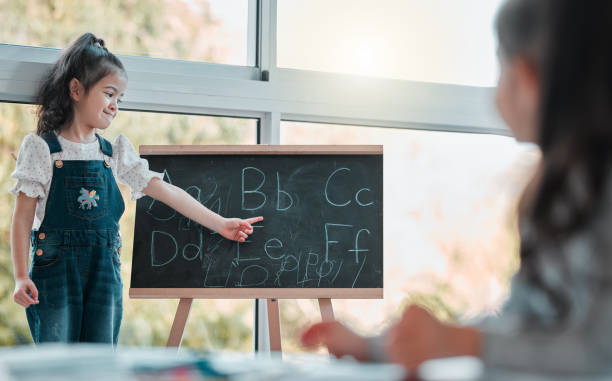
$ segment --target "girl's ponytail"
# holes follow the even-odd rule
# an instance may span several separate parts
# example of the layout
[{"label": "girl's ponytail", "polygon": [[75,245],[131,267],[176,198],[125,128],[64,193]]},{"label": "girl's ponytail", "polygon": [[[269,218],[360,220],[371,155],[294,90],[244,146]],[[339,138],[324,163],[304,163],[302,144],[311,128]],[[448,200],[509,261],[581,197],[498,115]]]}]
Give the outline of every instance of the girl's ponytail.
[{"label": "girl's ponytail", "polygon": [[79,80],[87,93],[92,86],[105,76],[114,72],[118,72],[125,76],[125,70],[120,60],[105,47],[105,42],[91,33],[85,33],[73,42],[62,54],[42,82],[36,96],[36,101],[39,105],[38,114],[37,135],[58,130],[72,121],[74,114],[72,102],[69,90],[69,83],[74,78]]}]

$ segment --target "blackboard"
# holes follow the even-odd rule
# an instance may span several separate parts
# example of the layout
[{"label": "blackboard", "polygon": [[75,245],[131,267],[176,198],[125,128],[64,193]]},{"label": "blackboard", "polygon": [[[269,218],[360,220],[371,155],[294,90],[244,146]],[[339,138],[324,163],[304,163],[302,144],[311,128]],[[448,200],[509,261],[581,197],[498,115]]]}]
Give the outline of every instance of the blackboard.
[{"label": "blackboard", "polygon": [[210,209],[224,216],[245,218],[262,215],[265,220],[255,225],[254,232],[245,243],[232,242],[181,215],[162,203],[147,196],[137,200],[130,293],[131,297],[203,297],[320,298],[327,297],[360,298],[381,298],[383,286],[383,164],[382,146],[141,146],[140,151],[152,170],[164,173],[164,180],[182,188]]}]

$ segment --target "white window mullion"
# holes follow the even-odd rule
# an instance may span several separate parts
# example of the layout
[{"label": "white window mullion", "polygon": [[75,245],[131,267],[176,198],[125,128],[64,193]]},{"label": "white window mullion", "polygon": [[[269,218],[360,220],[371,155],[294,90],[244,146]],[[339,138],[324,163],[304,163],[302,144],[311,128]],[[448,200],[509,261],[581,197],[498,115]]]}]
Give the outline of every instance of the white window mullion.
[{"label": "white window mullion", "polygon": [[247,66],[257,66],[257,54],[258,34],[257,30],[258,22],[258,0],[248,0],[248,9],[247,32]]},{"label": "white window mullion", "polygon": [[280,144],[280,112],[271,112],[265,114],[263,118],[261,118],[260,123],[260,144]]},{"label": "white window mullion", "polygon": [[259,0],[259,33],[258,38],[259,46],[258,65],[263,72],[267,73],[263,80],[273,81],[277,63],[276,30],[277,32],[277,4],[276,0]]}]

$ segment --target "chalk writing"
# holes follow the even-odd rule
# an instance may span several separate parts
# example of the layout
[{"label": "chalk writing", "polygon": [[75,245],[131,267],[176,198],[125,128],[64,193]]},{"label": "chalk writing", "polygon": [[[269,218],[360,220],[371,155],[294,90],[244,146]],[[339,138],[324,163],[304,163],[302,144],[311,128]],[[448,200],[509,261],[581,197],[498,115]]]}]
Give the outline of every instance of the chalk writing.
[{"label": "chalk writing", "polygon": [[[276,210],[279,211],[285,211],[292,207],[293,205],[293,199],[289,193],[285,191],[280,189],[280,179],[279,174],[280,173],[276,172],[277,182],[277,205]],[[285,204],[287,206],[281,206],[281,194],[286,199]]]},{"label": "chalk writing", "polygon": [[[155,267],[159,267],[164,266],[174,260],[178,253],[178,245],[176,239],[170,234],[165,232],[159,231],[151,231],[151,243],[150,245],[151,249],[150,253],[151,257],[151,265]],[[156,249],[156,236],[159,240],[159,238],[164,237],[169,238],[173,244],[174,252],[171,257],[164,262],[160,263],[156,262],[156,254],[161,254]],[[168,250],[160,251],[164,253],[168,253]]]},{"label": "chalk writing", "polygon": [[335,170],[329,175],[325,184],[325,189],[324,191],[325,197],[328,203],[334,206],[341,207],[349,205],[352,201],[350,199],[343,203],[337,203],[330,200],[328,193],[329,184],[332,179],[337,173],[342,171],[346,171],[350,172],[350,168],[339,168]]},{"label": "chalk writing", "polygon": [[[242,210],[257,210],[264,206],[265,202],[266,204],[267,197],[265,193],[259,191],[265,183],[265,175],[262,171],[257,168],[253,167],[247,167],[242,169],[242,194]],[[248,172],[253,172],[258,175],[260,175],[261,180],[257,186],[253,189],[245,189],[245,178]],[[261,202],[254,207],[247,207],[246,202],[245,195],[256,195],[262,198]]]}]

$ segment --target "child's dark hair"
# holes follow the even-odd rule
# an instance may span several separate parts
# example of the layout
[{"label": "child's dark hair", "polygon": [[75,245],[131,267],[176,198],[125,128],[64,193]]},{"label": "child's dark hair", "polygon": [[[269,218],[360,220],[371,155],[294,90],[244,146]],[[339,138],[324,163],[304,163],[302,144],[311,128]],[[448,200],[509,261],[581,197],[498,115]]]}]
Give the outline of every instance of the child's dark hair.
[{"label": "child's dark hair", "polygon": [[117,72],[126,77],[125,70],[120,60],[112,53],[108,51],[103,40],[90,33],[85,33],[75,40],[71,45],[67,47],[41,84],[36,97],[36,101],[39,105],[38,113],[37,134],[40,135],[44,133],[58,130],[72,121],[74,114],[69,88],[70,81],[74,78],[78,79],[84,88],[85,93],[102,78],[109,74]]},{"label": "child's dark hair", "polygon": [[538,139],[543,155],[543,167],[542,178],[531,209],[532,219],[540,228],[541,233],[548,231],[549,236],[561,236],[583,226],[599,203],[605,181],[609,176],[612,147],[612,58],[612,2],[584,2],[573,0],[508,0],[499,12],[496,23],[501,59],[511,59],[517,55],[532,60],[539,75],[541,90]]},{"label": "child's dark hair", "polygon": [[[612,132],[612,1],[544,0],[508,0],[499,12],[496,24],[501,59],[510,60],[517,57],[525,57],[534,64],[540,79],[540,100],[537,142],[542,151],[541,176],[530,204],[521,214],[533,228],[529,235],[532,239],[523,239],[521,246],[521,261],[532,260],[539,241],[556,242],[591,225],[598,212],[611,212],[605,198],[611,184]],[[561,297],[558,304],[562,313],[563,301]],[[601,248],[603,256],[608,248]]]},{"label": "child's dark hair", "polygon": [[546,27],[547,23],[550,4],[550,0],[508,0],[502,5],[495,21],[495,28],[497,33],[498,47],[498,54],[501,60],[508,60],[518,57],[525,59],[537,69],[541,69],[545,64],[543,54],[547,44],[549,28]]}]

